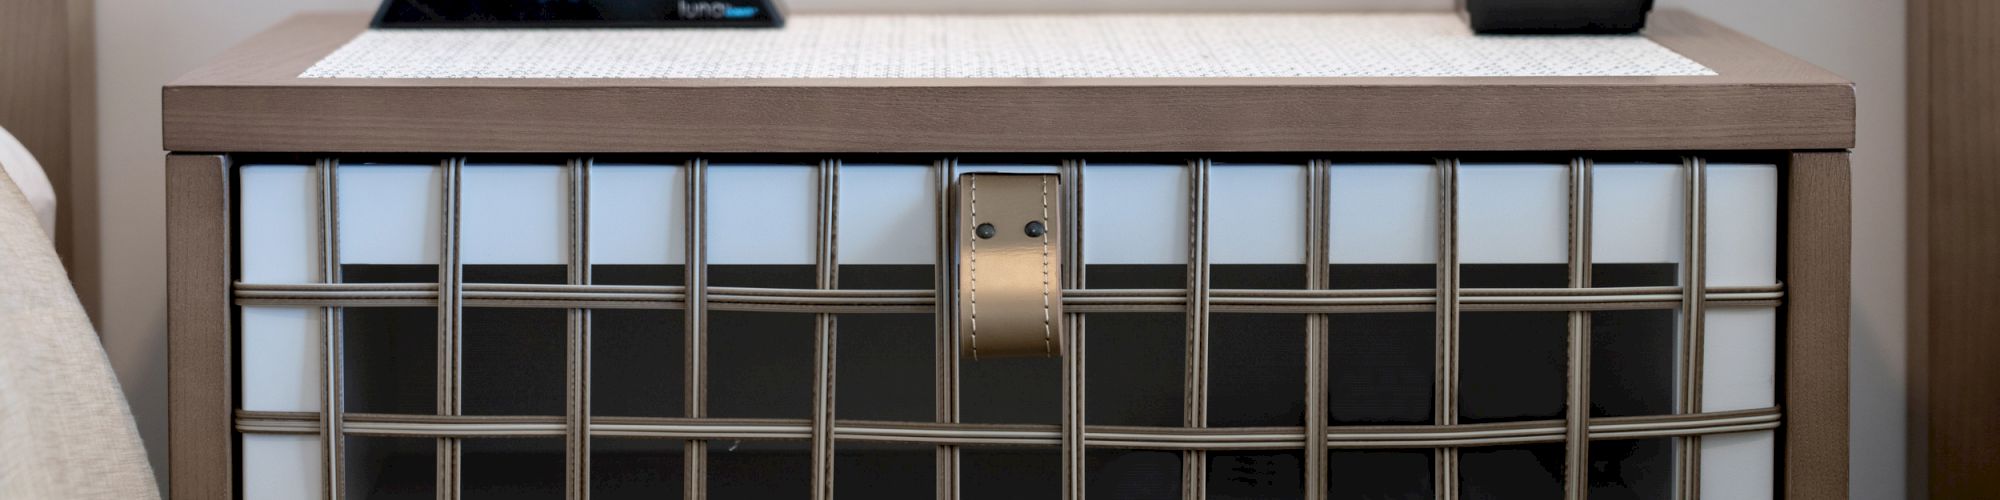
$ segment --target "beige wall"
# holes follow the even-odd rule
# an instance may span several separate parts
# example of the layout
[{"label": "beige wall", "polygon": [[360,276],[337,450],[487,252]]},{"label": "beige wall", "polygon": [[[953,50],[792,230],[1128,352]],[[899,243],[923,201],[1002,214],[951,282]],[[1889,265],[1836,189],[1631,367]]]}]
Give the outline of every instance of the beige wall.
[{"label": "beige wall", "polygon": [[[367,10],[374,0],[98,0],[96,30],[101,164],[97,182],[102,263],[98,322],[157,469],[164,473],[166,371],[159,86],[237,42],[296,11],[334,9]],[[1661,6],[1689,8],[1858,81],[1860,134],[1855,154],[1855,219],[1852,490],[1856,499],[1900,498],[1903,494],[1904,316],[1904,0],[1661,0]],[[1354,8],[1445,9],[1450,0],[1021,0],[974,2],[947,0],[789,0],[794,10],[1156,10],[1223,5],[1235,10],[1275,10],[1336,5]]]}]

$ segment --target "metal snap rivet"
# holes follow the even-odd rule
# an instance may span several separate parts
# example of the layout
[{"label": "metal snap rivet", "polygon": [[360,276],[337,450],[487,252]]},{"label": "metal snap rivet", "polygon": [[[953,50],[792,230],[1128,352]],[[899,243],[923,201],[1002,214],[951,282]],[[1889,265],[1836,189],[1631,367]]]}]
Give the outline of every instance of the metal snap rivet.
[{"label": "metal snap rivet", "polygon": [[991,239],[997,235],[997,230],[991,223],[986,223],[978,226],[975,230],[975,234],[982,239]]},{"label": "metal snap rivet", "polygon": [[1047,233],[1044,224],[1040,221],[1030,221],[1024,228],[1026,235],[1030,237],[1040,237]]}]

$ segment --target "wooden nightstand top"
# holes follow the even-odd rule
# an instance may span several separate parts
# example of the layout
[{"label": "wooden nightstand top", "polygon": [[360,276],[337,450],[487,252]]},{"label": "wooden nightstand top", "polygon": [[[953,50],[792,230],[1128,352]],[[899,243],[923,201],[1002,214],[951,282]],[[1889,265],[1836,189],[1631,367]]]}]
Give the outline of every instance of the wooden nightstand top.
[{"label": "wooden nightstand top", "polygon": [[1711,76],[1325,76],[882,78],[303,78],[299,76],[365,30],[366,14],[308,14],[285,21],[163,89],[164,148],[184,152],[1085,152],[1661,150],[1807,150],[1851,148],[1854,142],[1854,91],[1849,81],[1684,11],[1657,12],[1644,36],[1716,73]]}]

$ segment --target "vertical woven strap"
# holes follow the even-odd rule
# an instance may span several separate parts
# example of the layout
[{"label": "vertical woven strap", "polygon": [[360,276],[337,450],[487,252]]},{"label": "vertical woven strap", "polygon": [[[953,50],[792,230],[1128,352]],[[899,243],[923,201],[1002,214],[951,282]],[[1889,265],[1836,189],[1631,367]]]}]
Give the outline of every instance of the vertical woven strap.
[{"label": "vertical woven strap", "polygon": [[[1208,187],[1211,162],[1207,158],[1189,161],[1188,222],[1189,230],[1186,279],[1187,291],[1184,389],[1184,426],[1191,428],[1207,427],[1208,388],[1208,345],[1210,292],[1210,268],[1208,256]],[[1205,499],[1207,495],[1207,451],[1191,450],[1183,453],[1183,498],[1193,500]]]},{"label": "vertical woven strap", "polygon": [[[1086,495],[1086,450],[1084,437],[1086,424],[1086,359],[1084,335],[1085,319],[1081,314],[1065,313],[1064,318],[1064,339],[1062,367],[1063,396],[1062,409],[1063,499],[1082,500]],[[1061,237],[1063,253],[1060,285],[1067,289],[1085,289],[1083,252],[1082,195],[1085,161],[1080,159],[1064,161],[1061,171]]]},{"label": "vertical woven strap", "polygon": [[[443,173],[443,210],[439,267],[439,317],[437,375],[438,414],[452,416],[462,414],[461,371],[462,310],[461,306],[463,269],[461,263],[462,181],[465,159],[454,158],[446,161]],[[460,497],[462,440],[458,438],[439,438],[437,452],[437,479],[435,487],[439,499],[454,500]]]},{"label": "vertical woven strap", "polygon": [[[1305,402],[1306,406],[1305,491],[1304,500],[1323,500],[1328,492],[1327,462],[1328,390],[1330,324],[1328,314],[1307,315]],[[1307,166],[1306,206],[1305,249],[1304,256],[1308,289],[1323,290],[1330,288],[1330,181],[1330,161],[1313,159]]]},{"label": "vertical woven strap", "polygon": [[[1701,409],[1704,331],[1705,320],[1706,272],[1706,163],[1705,159],[1692,157],[1683,159],[1685,173],[1684,249],[1681,282],[1683,290],[1679,373],[1681,390],[1676,413],[1699,413]],[[1679,439],[1679,464],[1677,476],[1679,497],[1685,500],[1697,500],[1700,496],[1700,461],[1701,437],[1687,436]]]},{"label": "vertical woven strap", "polygon": [[[934,319],[937,325],[934,338],[936,379],[936,421],[942,423],[956,423],[959,417],[958,387],[960,355],[958,323],[956,319],[956,297],[957,281],[956,268],[955,201],[953,197],[957,160],[948,158],[936,160],[933,165],[934,194],[937,204],[935,214],[936,238],[935,280],[936,294]],[[939,445],[936,454],[936,498],[956,500],[959,496],[958,488],[960,448],[955,445]]]},{"label": "vertical woven strap", "polygon": [[[1438,182],[1436,197],[1439,217],[1437,241],[1438,246],[1435,321],[1436,334],[1435,357],[1435,425],[1456,425],[1458,418],[1458,364],[1459,274],[1457,235],[1458,213],[1457,209],[1459,161],[1455,159],[1441,159],[1438,164]],[[1458,481],[1458,448],[1435,449],[1434,480],[1435,496],[1440,500],[1456,500],[1459,494]]]},{"label": "vertical woven strap", "polygon": [[[1568,314],[1568,351],[1567,396],[1565,422],[1565,463],[1564,470],[1565,500],[1584,500],[1588,490],[1589,446],[1587,428],[1589,413],[1591,347],[1590,312],[1573,311]],[[1572,288],[1590,288],[1592,186],[1591,161],[1576,157],[1570,164],[1568,198],[1568,285]]]},{"label": "vertical woven strap", "polygon": [[[318,311],[322,316],[320,374],[321,380],[320,419],[322,498],[333,500],[344,498],[344,396],[342,307],[328,306]],[[325,283],[341,283],[338,248],[338,201],[337,180],[338,160],[322,159],[316,162],[318,209],[318,253],[321,260],[316,267],[317,279]]]},{"label": "vertical woven strap", "polygon": [[[836,315],[818,313],[815,318],[814,339],[814,397],[811,434],[812,496],[814,500],[833,499],[834,465],[835,382],[837,333]],[[839,160],[822,160],[817,169],[816,215],[817,219],[815,246],[816,287],[820,289],[838,289],[837,227],[838,223]]]},{"label": "vertical woven strap", "polygon": [[[566,481],[566,497],[572,500],[587,500],[590,492],[590,373],[591,311],[587,309],[568,309],[567,314],[566,387],[566,441],[565,445]],[[592,166],[591,159],[572,159],[568,165],[568,230],[566,250],[568,254],[568,283],[572,285],[588,285],[593,282],[589,256],[589,177]]]},{"label": "vertical woven strap", "polygon": [[[706,414],[707,343],[706,216],[706,177],[708,165],[706,159],[694,159],[686,162],[686,231],[684,260],[686,301],[684,317],[685,325],[685,411],[688,418],[703,418]],[[689,440],[685,449],[684,462],[684,500],[701,500],[706,498],[706,453],[708,442],[703,440]]]}]

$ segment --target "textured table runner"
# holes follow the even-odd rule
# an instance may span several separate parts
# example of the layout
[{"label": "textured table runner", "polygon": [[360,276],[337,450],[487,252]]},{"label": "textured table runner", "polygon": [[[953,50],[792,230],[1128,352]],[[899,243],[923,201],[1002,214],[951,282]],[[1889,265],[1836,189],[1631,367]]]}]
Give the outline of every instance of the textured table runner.
[{"label": "textured table runner", "polygon": [[1715,72],[1642,36],[1475,36],[1451,13],[1416,14],[1257,14],[867,16],[859,15],[795,16],[784,29],[536,29],[368,30],[308,69],[303,78],[1139,78],[1162,77],[1456,77],[1707,76]]}]

